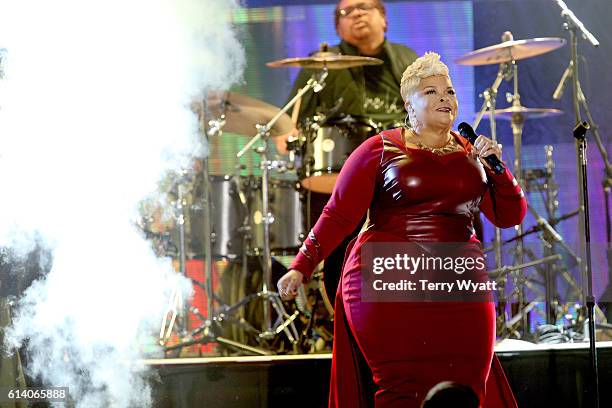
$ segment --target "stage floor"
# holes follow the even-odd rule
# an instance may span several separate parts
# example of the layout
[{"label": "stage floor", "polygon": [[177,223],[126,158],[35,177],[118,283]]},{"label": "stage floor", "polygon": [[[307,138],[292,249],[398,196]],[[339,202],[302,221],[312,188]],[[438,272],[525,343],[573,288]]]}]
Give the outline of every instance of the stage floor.
[{"label": "stage floor", "polygon": [[[331,354],[309,354],[301,355],[219,357],[160,359],[143,360],[144,364],[151,366],[157,373],[155,392],[155,407],[220,407],[326,407],[327,399]],[[503,365],[520,407],[564,407],[573,408],[586,407],[586,388],[590,383],[589,343],[572,343],[548,345],[530,343],[519,341],[506,341],[496,347],[496,352]],[[612,406],[612,341],[597,342],[599,361],[599,377],[602,408]]]}]

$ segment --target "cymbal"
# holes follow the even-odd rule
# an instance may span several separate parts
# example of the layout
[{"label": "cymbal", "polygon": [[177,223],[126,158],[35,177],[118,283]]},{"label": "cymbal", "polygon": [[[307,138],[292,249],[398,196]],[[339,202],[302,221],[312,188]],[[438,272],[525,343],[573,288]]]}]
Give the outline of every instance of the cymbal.
[{"label": "cymbal", "polygon": [[331,52],[318,52],[309,57],[290,58],[269,62],[265,65],[272,68],[295,67],[310,69],[321,69],[326,68],[330,70],[343,69],[368,65],[380,65],[384,62],[377,58],[358,56],[344,55]]},{"label": "cymbal", "polygon": [[[221,125],[221,130],[227,132],[245,135],[254,135],[257,131],[256,124],[265,125],[281,110],[275,106],[251,97],[233,92],[217,93],[209,93],[206,101],[207,105],[207,117],[211,120],[220,120],[222,115],[225,115],[225,123]],[[293,128],[293,124],[288,114],[284,113],[278,120],[270,130],[270,135],[273,137],[282,135],[291,132]],[[197,102],[192,105],[192,109],[198,113],[202,113],[202,102]]]},{"label": "cymbal", "polygon": [[[563,113],[562,111],[557,109],[543,108],[529,108],[521,106],[518,106],[501,109],[496,109],[494,112],[495,117],[502,120],[511,120],[515,114],[521,114],[524,120],[531,119],[539,119],[547,117],[555,116],[559,115]],[[488,119],[490,115],[486,114],[483,117],[483,119]]]},{"label": "cymbal", "polygon": [[455,60],[456,64],[475,66],[493,64],[499,64],[515,60],[521,60],[543,54],[552,51],[561,47],[566,43],[565,39],[553,37],[535,38],[531,39],[506,41],[501,43],[473,51]]}]

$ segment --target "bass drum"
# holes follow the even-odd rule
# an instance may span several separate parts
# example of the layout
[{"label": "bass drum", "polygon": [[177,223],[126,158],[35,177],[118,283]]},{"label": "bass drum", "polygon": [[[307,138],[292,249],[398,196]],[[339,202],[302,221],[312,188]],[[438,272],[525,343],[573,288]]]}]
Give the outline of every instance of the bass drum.
[{"label": "bass drum", "polygon": [[302,188],[318,193],[331,194],[335,185],[337,176],[348,157],[361,143],[378,132],[378,126],[369,119],[360,119],[350,116],[346,116],[340,119],[326,121],[325,125],[319,127],[315,130],[304,131],[306,142],[303,147],[300,176]]},{"label": "bass drum", "polygon": [[[296,254],[304,239],[304,219],[300,194],[296,181],[270,179],[269,184],[269,202],[268,209],[271,216],[270,233],[270,247],[273,255]],[[248,184],[249,218],[249,224],[252,238],[250,249],[251,254],[263,254],[263,222],[264,218],[262,202],[261,177],[251,177]]]},{"label": "bass drum", "polygon": [[[242,256],[244,244],[244,232],[242,227],[247,213],[246,202],[241,193],[243,181],[240,177],[228,175],[210,175],[211,216],[211,246],[213,258],[232,259]],[[204,254],[203,244],[204,216],[201,188],[200,187],[190,208],[189,228],[187,232],[190,239],[190,249],[196,257]]]}]

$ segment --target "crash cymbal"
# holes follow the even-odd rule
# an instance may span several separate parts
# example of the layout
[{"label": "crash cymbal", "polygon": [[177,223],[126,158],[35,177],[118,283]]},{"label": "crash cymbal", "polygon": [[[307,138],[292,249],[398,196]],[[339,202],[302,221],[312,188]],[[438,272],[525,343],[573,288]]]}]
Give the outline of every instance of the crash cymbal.
[{"label": "crash cymbal", "polygon": [[270,62],[265,65],[272,68],[295,67],[310,69],[321,69],[326,68],[330,70],[343,69],[368,65],[379,65],[384,64],[382,60],[376,58],[361,56],[342,55],[337,53],[329,52],[318,52],[309,57],[289,58]]},{"label": "crash cymbal", "polygon": [[[518,106],[501,109],[495,109],[495,117],[501,120],[511,120],[515,114],[521,114],[524,120],[533,119],[539,119],[547,117],[555,116],[559,115],[563,113],[562,111],[557,109],[541,108],[529,108],[521,106]],[[483,115],[483,119],[489,118],[488,114]]]},{"label": "crash cymbal", "polygon": [[[257,131],[256,124],[264,125],[270,121],[280,110],[278,107],[248,96],[232,92],[225,92],[223,93],[210,93],[206,101],[207,105],[207,117],[214,121],[219,121],[223,115],[225,115],[224,124],[221,124],[221,130],[227,132],[245,135],[254,135]],[[293,124],[290,118],[285,112],[270,130],[270,135],[273,137],[282,135],[291,132],[293,128]],[[197,102],[192,105],[192,109],[198,113],[202,112],[202,102]]]},{"label": "crash cymbal", "polygon": [[550,38],[536,38],[530,39],[505,41],[501,43],[473,51],[455,60],[456,63],[463,65],[478,66],[478,65],[499,64],[515,60],[521,60],[543,54],[552,51],[561,47],[566,43],[566,39],[552,37]]}]

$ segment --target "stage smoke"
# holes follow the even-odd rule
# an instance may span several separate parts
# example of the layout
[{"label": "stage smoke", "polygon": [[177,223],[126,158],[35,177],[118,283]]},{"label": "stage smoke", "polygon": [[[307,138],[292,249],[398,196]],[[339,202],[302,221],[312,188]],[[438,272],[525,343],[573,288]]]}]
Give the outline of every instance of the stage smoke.
[{"label": "stage smoke", "polygon": [[0,217],[0,244],[18,254],[28,254],[39,236],[51,253],[51,271],[28,288],[14,310],[14,323],[7,334],[7,347],[27,346],[29,373],[50,386],[67,387],[79,407],[145,407],[151,404],[151,394],[144,369],[137,364],[142,355],[141,339],[158,332],[163,311],[174,284],[188,291],[190,284],[178,280],[168,259],[158,259],[136,226],[139,201],[156,188],[156,183],[165,172],[186,166],[193,151],[204,154],[207,148],[198,144],[197,119],[188,106],[210,89],[227,88],[241,78],[244,56],[230,23],[236,0],[39,1],[5,2],[0,6],[0,45],[4,78],[0,80],[0,184],[3,196]]}]

